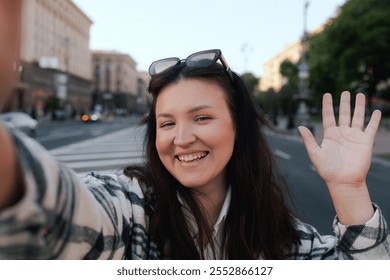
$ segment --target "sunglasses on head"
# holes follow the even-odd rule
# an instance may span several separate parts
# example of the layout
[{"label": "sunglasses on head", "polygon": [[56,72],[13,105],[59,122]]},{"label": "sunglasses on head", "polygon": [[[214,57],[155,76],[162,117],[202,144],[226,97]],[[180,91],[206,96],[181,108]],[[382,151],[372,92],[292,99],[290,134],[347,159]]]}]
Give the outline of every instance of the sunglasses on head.
[{"label": "sunglasses on head", "polygon": [[223,56],[221,50],[217,49],[211,49],[213,50],[208,50],[194,53],[190,55],[185,59],[181,59],[176,57],[172,57],[159,60],[152,63],[149,68],[149,75],[153,76],[162,72],[178,64],[182,63],[186,63],[186,67],[192,67],[205,68],[215,64],[219,59],[225,69],[228,73],[231,80],[233,80],[233,75],[227,62]]}]

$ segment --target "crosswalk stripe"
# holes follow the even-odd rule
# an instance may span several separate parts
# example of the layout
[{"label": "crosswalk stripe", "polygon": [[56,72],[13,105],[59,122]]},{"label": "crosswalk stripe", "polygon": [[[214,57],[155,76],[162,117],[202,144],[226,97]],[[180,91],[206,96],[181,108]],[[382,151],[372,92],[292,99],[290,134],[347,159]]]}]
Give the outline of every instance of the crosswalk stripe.
[{"label": "crosswalk stripe", "polygon": [[72,144],[58,148],[49,151],[55,158],[74,170],[77,174],[82,175],[90,171],[110,172],[122,170],[127,165],[142,163],[143,159],[143,149],[144,127],[131,127],[125,129],[91,139]]}]

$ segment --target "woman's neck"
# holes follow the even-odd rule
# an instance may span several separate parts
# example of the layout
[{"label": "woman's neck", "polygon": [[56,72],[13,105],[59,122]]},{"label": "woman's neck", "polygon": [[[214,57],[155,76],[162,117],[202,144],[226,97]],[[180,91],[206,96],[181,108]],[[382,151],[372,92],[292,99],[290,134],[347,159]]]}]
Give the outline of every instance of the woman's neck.
[{"label": "woman's neck", "polygon": [[194,192],[193,194],[195,199],[201,206],[210,227],[213,228],[218,218],[221,211],[222,206],[223,206],[227,191],[227,186],[222,186],[214,188],[208,190],[210,191],[206,192]]}]

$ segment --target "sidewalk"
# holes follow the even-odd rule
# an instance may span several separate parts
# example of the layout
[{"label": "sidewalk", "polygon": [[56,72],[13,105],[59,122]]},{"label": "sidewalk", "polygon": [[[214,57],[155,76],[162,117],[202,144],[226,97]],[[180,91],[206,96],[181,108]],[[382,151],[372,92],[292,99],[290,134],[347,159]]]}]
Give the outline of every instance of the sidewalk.
[{"label": "sidewalk", "polygon": [[[378,131],[375,140],[373,152],[373,157],[378,157],[382,159],[386,159],[385,156],[387,156],[387,160],[390,161],[390,130],[383,126],[381,126]],[[278,117],[278,124],[276,127],[276,129],[284,133],[287,133],[296,137],[300,138],[299,132],[296,128],[290,131],[287,130],[287,117]],[[314,129],[314,135],[316,139],[318,144],[320,144],[322,140],[323,136],[323,132],[322,123],[317,122],[315,123],[311,123]]]}]

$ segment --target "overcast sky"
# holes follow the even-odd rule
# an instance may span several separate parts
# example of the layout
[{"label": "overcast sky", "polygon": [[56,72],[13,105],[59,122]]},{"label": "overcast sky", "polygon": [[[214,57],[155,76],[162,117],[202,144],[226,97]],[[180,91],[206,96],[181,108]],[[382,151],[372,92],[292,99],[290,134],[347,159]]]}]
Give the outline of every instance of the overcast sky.
[{"label": "overcast sky", "polygon": [[[194,52],[215,48],[220,48],[232,69],[238,73],[251,72],[257,76],[261,75],[263,71],[263,64],[278,53],[286,46],[293,43],[302,37],[304,26],[304,8],[306,0],[73,0],[92,20],[90,48],[94,49],[112,50],[129,54],[137,63],[137,69],[144,72],[154,60],[173,56],[183,58]],[[307,30],[311,31],[336,14],[337,8],[343,4],[346,0],[310,0],[307,12]]]}]

